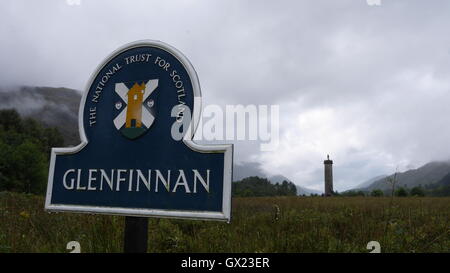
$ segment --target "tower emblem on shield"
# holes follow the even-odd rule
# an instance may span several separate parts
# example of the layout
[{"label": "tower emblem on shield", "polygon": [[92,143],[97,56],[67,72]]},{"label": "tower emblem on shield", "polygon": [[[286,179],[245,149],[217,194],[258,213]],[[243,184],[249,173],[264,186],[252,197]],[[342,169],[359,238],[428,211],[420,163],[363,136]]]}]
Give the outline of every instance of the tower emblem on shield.
[{"label": "tower emblem on shield", "polygon": [[115,92],[120,98],[115,104],[115,108],[120,111],[120,112],[113,121],[116,129],[120,131],[122,135],[129,139],[135,139],[144,134],[150,127],[153,123],[155,118],[155,113],[152,109],[154,105],[154,100],[150,98],[150,96],[158,86],[158,79],[153,79],[149,80],[123,83],[115,83]]}]

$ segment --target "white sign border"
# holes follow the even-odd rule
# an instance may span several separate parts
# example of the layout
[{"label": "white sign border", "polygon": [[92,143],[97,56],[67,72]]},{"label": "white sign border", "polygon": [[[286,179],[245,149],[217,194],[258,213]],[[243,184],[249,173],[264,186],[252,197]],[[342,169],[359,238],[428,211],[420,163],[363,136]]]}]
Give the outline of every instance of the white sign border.
[{"label": "white sign border", "polygon": [[[52,148],[49,169],[49,173],[45,205],[45,210],[51,212],[65,212],[90,213],[129,216],[138,216],[189,219],[208,220],[218,220],[230,222],[231,218],[231,192],[232,174],[233,144],[219,145],[201,145],[196,143],[192,140],[200,120],[202,109],[200,83],[196,72],[189,60],[179,51],[175,48],[163,42],[154,40],[140,40],[124,45],[113,52],[100,63],[92,74],[85,88],[80,104],[78,117],[79,133],[81,139],[81,143],[75,147],[63,148]],[[183,141],[189,148],[197,152],[204,153],[224,153],[223,193],[222,206],[222,212],[200,211],[174,210],[131,208],[96,206],[70,205],[51,204],[55,162],[56,155],[75,154],[79,152],[87,145],[88,141],[85,134],[83,119],[84,108],[89,90],[95,78],[104,66],[117,56],[127,50],[139,47],[147,47],[145,46],[158,48],[168,52],[180,61],[186,70],[191,80],[193,86],[194,100],[194,111],[190,126],[187,132],[192,132],[184,136]]]}]

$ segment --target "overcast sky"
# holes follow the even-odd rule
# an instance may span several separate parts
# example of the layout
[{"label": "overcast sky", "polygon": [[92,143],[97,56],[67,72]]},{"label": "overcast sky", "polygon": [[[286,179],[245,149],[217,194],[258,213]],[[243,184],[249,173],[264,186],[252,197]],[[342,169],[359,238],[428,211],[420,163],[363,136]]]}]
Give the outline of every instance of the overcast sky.
[{"label": "overcast sky", "polygon": [[400,170],[417,167],[432,160],[446,160],[450,158],[450,1],[381,0],[381,6],[369,6],[365,0],[263,1],[224,0],[220,1],[109,1],[81,0],[80,5],[68,5],[78,0],[31,1],[27,0],[1,0],[0,5],[0,86],[27,85],[66,87],[83,90],[90,75],[98,64],[113,50],[132,41],[144,39],[161,40],[179,49],[190,59],[199,76],[205,104],[278,104],[280,108],[280,147],[274,152],[261,152],[255,143],[237,143],[235,150],[235,161],[258,161],[268,174],[284,174],[298,185],[323,190],[323,161],[328,153],[334,161],[335,189],[342,191],[380,174],[390,174],[398,166]]}]

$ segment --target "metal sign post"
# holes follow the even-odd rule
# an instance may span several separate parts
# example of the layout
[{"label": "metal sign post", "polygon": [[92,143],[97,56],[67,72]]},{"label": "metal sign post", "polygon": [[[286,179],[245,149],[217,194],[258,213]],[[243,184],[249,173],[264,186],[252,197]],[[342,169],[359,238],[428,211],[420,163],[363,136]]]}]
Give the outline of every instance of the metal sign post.
[{"label": "metal sign post", "polygon": [[125,216],[124,243],[124,253],[147,253],[148,235],[148,218],[144,217],[139,217]]},{"label": "metal sign post", "polygon": [[231,221],[231,189],[233,145],[199,145],[192,140],[201,117],[201,92],[196,72],[185,56],[175,48],[158,41],[143,40],[128,44],[115,51],[102,62],[91,76],[81,100],[79,112],[79,131],[81,142],[77,147],[52,148],[45,209],[51,211],[95,213],[130,216],[126,218],[124,251],[131,252],[147,250],[138,241],[146,241],[147,222],[138,217],[159,217]]}]

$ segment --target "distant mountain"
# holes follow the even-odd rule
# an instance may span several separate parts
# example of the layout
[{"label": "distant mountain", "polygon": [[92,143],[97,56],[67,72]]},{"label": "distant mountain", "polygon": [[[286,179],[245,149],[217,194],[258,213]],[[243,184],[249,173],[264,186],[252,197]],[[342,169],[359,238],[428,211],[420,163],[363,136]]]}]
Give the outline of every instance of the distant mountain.
[{"label": "distant mountain", "polygon": [[[259,163],[251,162],[246,162],[239,164],[235,164],[233,168],[233,181],[238,181],[243,179],[247,177],[256,176],[263,178],[267,178],[273,184],[277,183],[281,183],[285,180],[289,182],[295,183],[286,177],[282,175],[267,176],[262,170]],[[297,189],[297,194],[302,195],[321,194],[322,192],[314,190],[304,187],[296,185]]]},{"label": "distant mountain", "polygon": [[384,179],[388,176],[386,175],[380,175],[375,177],[374,177],[362,183],[355,187],[355,189],[359,189],[368,187],[373,183],[376,181],[383,179]]},{"label": "distant mountain", "polygon": [[[396,186],[399,187],[404,187],[411,188],[417,186],[425,186],[437,183],[439,181],[450,172],[450,162],[431,162],[426,164],[419,168],[410,170],[404,172],[398,173],[396,177],[397,181]],[[376,189],[386,190],[390,188],[390,184],[386,181],[388,177],[393,177],[394,174],[377,180],[368,186],[363,188],[363,190],[370,191]]]},{"label": "distant mountain", "polygon": [[450,173],[449,173],[442,178],[442,179],[437,182],[426,187],[427,189],[428,194],[432,195],[433,196],[450,196]]},{"label": "distant mountain", "polygon": [[449,173],[440,180],[434,184],[432,184],[430,188],[448,187],[450,187],[450,173]]},{"label": "distant mountain", "polygon": [[65,140],[65,145],[76,145],[80,143],[80,139],[78,131],[78,110],[81,98],[81,92],[72,89],[44,87],[20,87],[16,88],[0,88],[0,109],[8,109],[13,108],[17,110],[22,117],[30,117],[41,121],[44,125],[52,127],[57,127],[62,134]]},{"label": "distant mountain", "polygon": [[[322,194],[322,192],[304,187],[296,185],[297,191],[297,195],[301,195]],[[285,180],[289,182],[294,182],[284,176],[280,175],[274,175],[276,176],[271,176],[267,179],[269,180],[273,183],[281,183]]]},{"label": "distant mountain", "polygon": [[252,162],[245,162],[241,164],[234,164],[233,169],[233,181],[238,181],[244,179],[244,178],[254,176],[263,177],[267,178],[268,177],[264,174],[263,174],[258,163]]}]

